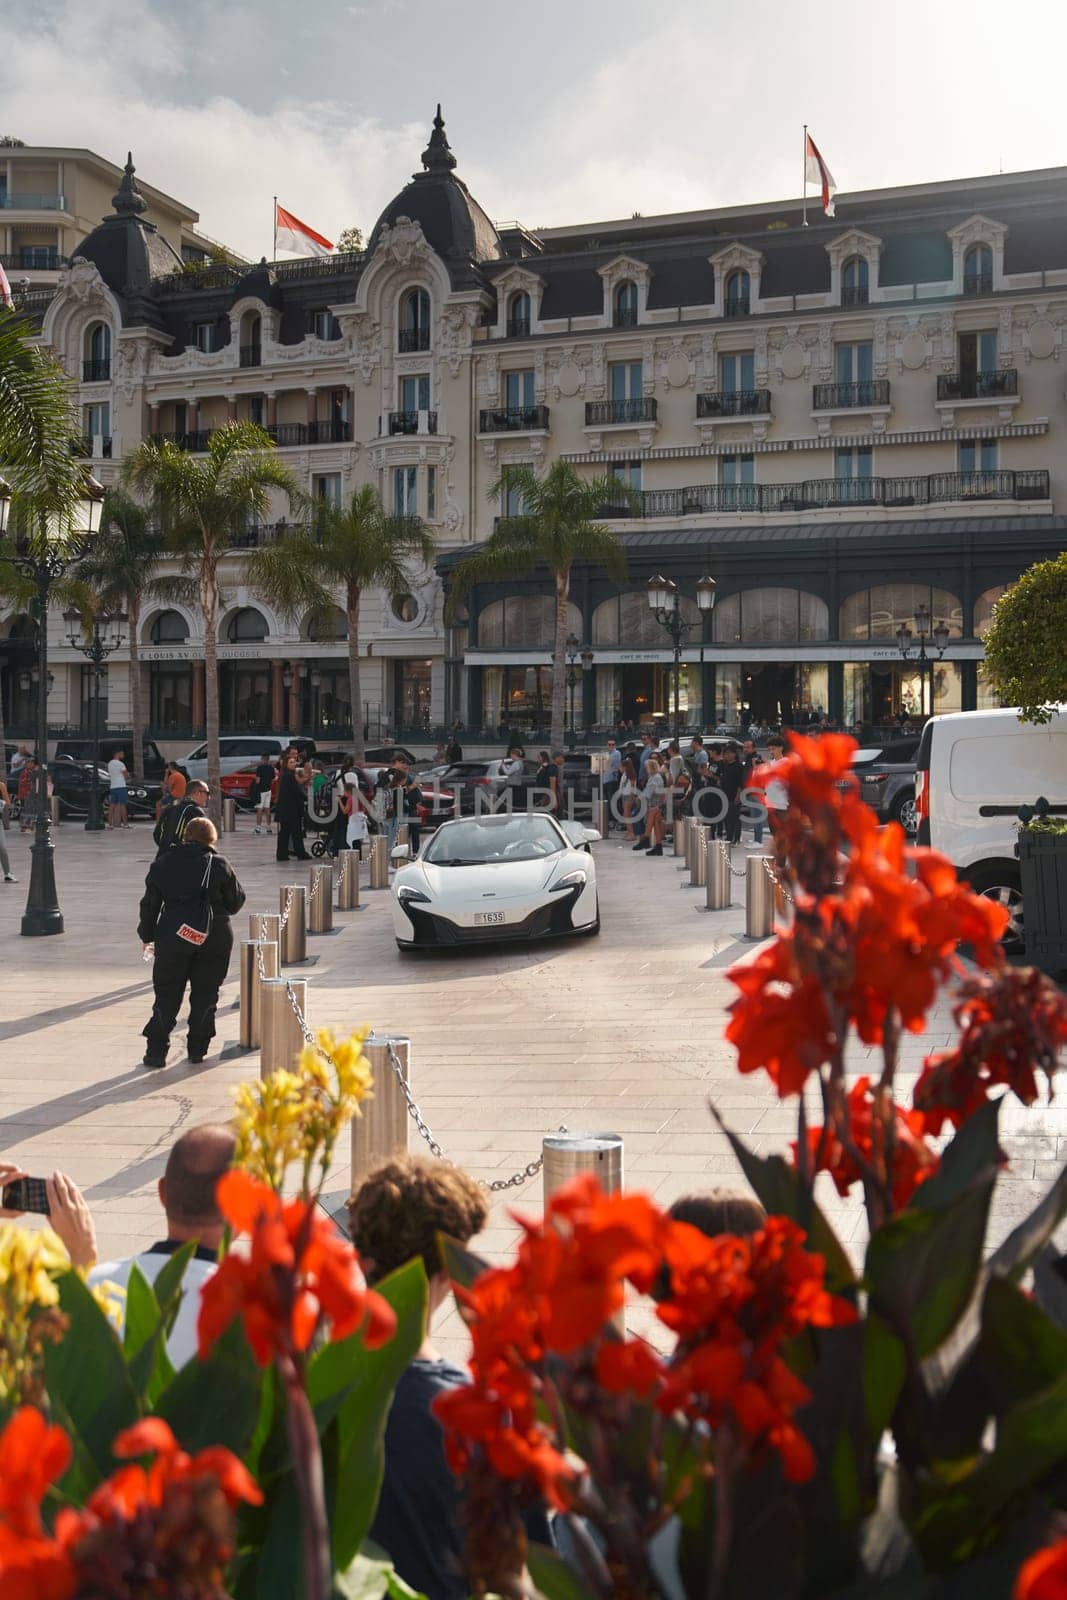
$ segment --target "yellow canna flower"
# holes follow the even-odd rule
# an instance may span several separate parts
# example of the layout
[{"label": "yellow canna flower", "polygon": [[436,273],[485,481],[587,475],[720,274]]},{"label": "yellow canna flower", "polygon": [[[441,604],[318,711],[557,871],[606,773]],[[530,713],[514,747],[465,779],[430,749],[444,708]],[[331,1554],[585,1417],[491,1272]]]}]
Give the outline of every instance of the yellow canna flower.
[{"label": "yellow canna flower", "polygon": [[59,1294],[56,1280],[72,1268],[67,1253],[57,1236],[49,1228],[36,1231],[12,1222],[0,1223],[0,1399],[15,1401],[36,1397],[41,1390],[44,1344],[62,1336],[67,1320],[58,1310]]}]

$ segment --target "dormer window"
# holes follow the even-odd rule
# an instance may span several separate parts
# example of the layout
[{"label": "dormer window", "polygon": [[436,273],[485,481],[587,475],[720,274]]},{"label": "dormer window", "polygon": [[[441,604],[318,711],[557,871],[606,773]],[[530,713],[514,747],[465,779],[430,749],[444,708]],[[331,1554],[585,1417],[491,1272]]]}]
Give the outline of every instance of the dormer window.
[{"label": "dormer window", "polygon": [[969,247],[964,255],[963,276],[963,294],[975,296],[991,293],[993,285],[993,251],[987,243],[978,243]]},{"label": "dormer window", "polygon": [[245,367],[257,367],[261,365],[261,318],[257,313],[249,312],[242,317],[240,335],[240,366]]},{"label": "dormer window", "polygon": [[507,331],[508,337],[522,338],[529,336],[531,325],[531,299],[528,293],[521,291],[512,295],[508,308]]},{"label": "dormer window", "polygon": [[195,349],[202,353],[212,353],[219,349],[217,324],[213,321],[201,321],[193,324],[193,344]]},{"label": "dormer window", "polygon": [[83,382],[106,381],[110,379],[111,337],[110,327],[104,323],[96,323],[88,330],[85,342],[85,354],[83,362]]},{"label": "dormer window", "polygon": [[638,295],[637,286],[631,279],[618,284],[614,294],[613,311],[613,327],[632,327],[637,325],[638,317]]},{"label": "dormer window", "polygon": [[867,305],[869,301],[869,263],[864,257],[853,256],[843,264],[841,276],[841,306],[854,306]]},{"label": "dormer window", "polygon": [[339,339],[341,335],[340,326],[336,318],[328,308],[315,308],[308,312],[308,333],[323,341],[333,341]]},{"label": "dormer window", "polygon": [[400,312],[399,341],[398,347],[400,353],[424,352],[430,350],[430,297],[425,289],[417,288],[408,291],[402,298]]},{"label": "dormer window", "polygon": [[726,317],[749,316],[751,301],[751,283],[750,274],[745,269],[736,269],[727,276],[725,287],[724,310]]}]

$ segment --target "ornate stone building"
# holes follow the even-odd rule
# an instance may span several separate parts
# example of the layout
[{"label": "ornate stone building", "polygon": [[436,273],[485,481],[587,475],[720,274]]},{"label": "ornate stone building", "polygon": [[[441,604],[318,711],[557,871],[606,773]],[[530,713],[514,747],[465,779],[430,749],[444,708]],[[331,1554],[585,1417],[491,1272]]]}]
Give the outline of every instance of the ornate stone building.
[{"label": "ornate stone building", "polygon": [[[643,595],[653,572],[675,579],[691,629],[683,655],[681,698],[690,721],[734,720],[739,707],[788,720],[809,704],[844,719],[880,722],[923,703],[917,666],[901,660],[895,630],[925,605],[951,636],[935,678],[936,710],[984,704],[981,639],[997,595],[1030,563],[1063,548],[1067,470],[1055,440],[1065,421],[1063,362],[1067,338],[1067,173],[1065,168],[839,196],[833,221],[792,202],[538,230],[491,222],[459,178],[439,114],[419,171],[381,215],[361,256],[180,271],[146,223],[131,166],[107,218],[81,246],[42,315],[42,336],[81,383],[86,454],[105,483],[117,476],[122,456],[149,434],[202,450],[211,430],[236,417],[262,422],[311,494],[337,498],[370,481],[391,507],[420,514],[436,532],[443,555],[396,604],[375,596],[364,622],[364,716],[403,729],[460,718],[474,726],[535,722],[550,699],[551,602],[547,574],[471,593],[463,623],[444,628],[442,593],[455,562],[515,506],[506,469],[563,458],[639,492],[638,507],[604,506],[630,552],[630,580],[620,590],[595,569],[576,572],[572,593],[574,634],[594,652],[580,695],[587,725],[667,711],[671,651]],[[277,617],[243,584],[241,548],[227,558],[228,603],[221,622],[222,706],[227,729],[335,726],[349,719],[344,637],[311,637],[302,620]],[[192,610],[156,608],[145,615],[142,648],[153,730],[163,739],[185,737],[202,716],[202,622]],[[55,628],[51,722],[79,722],[78,659]],[[120,654],[111,664],[108,721],[128,719],[128,673]],[[694,583],[707,571],[719,584],[714,614],[698,618]],[[247,543],[272,537],[271,527],[247,530]]]}]

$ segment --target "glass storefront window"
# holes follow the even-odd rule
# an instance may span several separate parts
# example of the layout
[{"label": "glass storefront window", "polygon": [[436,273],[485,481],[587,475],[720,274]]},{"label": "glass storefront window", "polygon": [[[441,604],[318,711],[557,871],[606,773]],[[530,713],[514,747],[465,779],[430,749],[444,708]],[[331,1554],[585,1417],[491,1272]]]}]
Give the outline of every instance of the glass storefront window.
[{"label": "glass storefront window", "polygon": [[719,601],[713,614],[714,640],[719,643],[769,643],[823,640],[829,638],[829,617],[827,603],[817,595],[787,587],[767,586],[730,595]]},{"label": "glass storefront window", "polygon": [[427,659],[411,660],[406,659],[395,662],[395,690],[394,699],[395,719],[398,726],[406,728],[420,728],[429,725],[431,712],[431,661]]},{"label": "glass storefront window", "polygon": [[[547,728],[551,718],[552,668],[545,666],[514,666],[510,667],[486,667],[483,671],[483,722],[487,728],[518,727],[535,729]],[[580,686],[576,691],[576,715],[580,715]]]},{"label": "glass storefront window", "polygon": [[312,673],[318,673],[318,683],[311,682],[313,701],[312,713],[315,725],[319,729],[351,726],[350,678],[347,666],[334,663],[324,663],[320,665],[312,665]]},{"label": "glass storefront window", "polygon": [[[490,602],[479,612],[477,623],[477,642],[480,649],[515,649],[520,648],[553,650],[555,635],[555,601],[551,595],[530,594]],[[581,610],[571,601],[568,607],[568,629],[581,638],[584,631]]]},{"label": "glass storefront window", "polygon": [[945,621],[953,638],[962,637],[962,604],[959,597],[948,591],[925,584],[902,582],[861,590],[845,599],[840,608],[839,638],[844,639],[895,639],[897,629],[903,625],[915,630],[915,618],[920,606],[926,606],[935,622]]},{"label": "glass storefront window", "polygon": [[978,662],[977,667],[977,699],[976,708],[980,710],[999,709],[1003,703],[999,696],[993,689],[988,680],[983,662]]},{"label": "glass storefront window", "polygon": [[993,620],[994,607],[1006,592],[1007,585],[998,585],[984,591],[974,602],[973,615],[973,633],[976,638],[984,638]]},{"label": "glass storefront window", "polygon": [[[88,729],[93,726],[94,708],[94,671],[91,665],[80,667],[80,692],[81,726]],[[100,686],[100,727],[106,729],[108,713],[108,667],[106,663],[101,667]]]},{"label": "glass storefront window", "polygon": [[192,727],[192,665],[173,665],[165,663],[152,663],[149,668],[150,684],[150,704],[149,721],[154,729],[183,729]]},{"label": "glass storefront window", "polygon": [[[592,620],[593,645],[603,647],[670,648],[670,638],[649,607],[646,591],[618,594],[595,607]],[[702,618],[694,600],[684,595],[679,598],[682,617],[696,629],[701,626]],[[699,641],[700,633],[694,631],[689,639]]]},{"label": "glass storefront window", "polygon": [[224,662],[220,664],[220,720],[224,727],[236,729],[245,728],[265,729],[270,727],[271,706],[269,669],[261,666]]},{"label": "glass storefront window", "polygon": [[[902,712],[918,721],[930,712],[930,670],[913,660],[905,663],[879,662],[845,663],[843,671],[843,720],[846,727],[866,725],[875,728],[891,726]],[[962,709],[962,676],[959,663],[945,660],[934,664],[934,710],[937,714]]]}]

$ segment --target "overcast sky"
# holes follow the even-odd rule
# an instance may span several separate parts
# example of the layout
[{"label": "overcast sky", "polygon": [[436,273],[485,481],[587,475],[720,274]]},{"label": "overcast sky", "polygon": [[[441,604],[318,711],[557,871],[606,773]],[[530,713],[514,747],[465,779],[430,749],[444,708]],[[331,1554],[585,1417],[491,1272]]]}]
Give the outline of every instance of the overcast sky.
[{"label": "overcast sky", "polygon": [[8,0],[0,50],[0,129],[33,144],[83,145],[121,163],[129,146],[143,178],[199,210],[203,229],[252,258],[271,251],[272,195],[329,238],[353,222],[366,230],[415,169],[439,98],[461,175],[492,217],[536,226],[782,198],[800,193],[801,124],[807,121],[842,190],[1067,164],[1062,76],[1067,26],[1064,0],[1030,0],[1016,11],[997,0],[768,0],[539,0],[535,7],[465,0],[228,0]]}]

